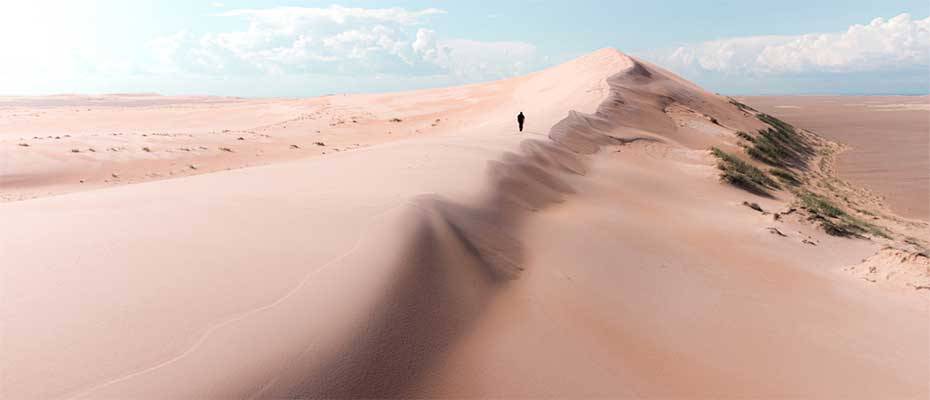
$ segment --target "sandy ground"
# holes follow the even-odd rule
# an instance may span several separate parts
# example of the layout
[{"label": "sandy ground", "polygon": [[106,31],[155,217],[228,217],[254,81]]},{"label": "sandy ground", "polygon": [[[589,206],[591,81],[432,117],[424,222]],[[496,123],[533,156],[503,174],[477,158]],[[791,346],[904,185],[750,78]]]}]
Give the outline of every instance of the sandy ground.
[{"label": "sandy ground", "polygon": [[930,96],[773,96],[769,97],[745,97],[745,102],[763,111],[816,132],[825,137],[848,145],[849,149],[840,155],[837,165],[839,176],[868,188],[886,197],[886,201],[895,212],[906,217],[930,220]]},{"label": "sandy ground", "polygon": [[[63,104],[8,98],[0,135],[5,166],[2,190],[10,201],[0,204],[0,311],[0,397],[7,399],[72,398],[372,398],[399,397],[718,398],[927,398],[930,354],[927,292],[872,285],[844,271],[881,248],[874,240],[830,237],[792,211],[777,219],[770,213],[790,208],[788,191],[762,198],[720,182],[707,146],[738,149],[735,131],[762,129],[762,122],[730,103],[665,71],[608,49],[533,75],[482,85],[386,95],[339,96],[302,100],[170,99],[141,100],[112,95],[91,108],[87,98],[68,97]],[[512,120],[519,110],[528,116],[528,130],[519,135]],[[766,214],[741,205],[756,201]],[[88,147],[126,150],[84,152]]]}]

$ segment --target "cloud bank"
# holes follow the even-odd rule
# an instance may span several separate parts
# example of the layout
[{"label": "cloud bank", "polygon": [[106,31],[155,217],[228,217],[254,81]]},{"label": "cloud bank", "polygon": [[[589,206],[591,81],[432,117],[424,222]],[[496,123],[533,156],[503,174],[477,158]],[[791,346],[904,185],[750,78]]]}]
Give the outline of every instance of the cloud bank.
[{"label": "cloud bank", "polygon": [[[852,25],[845,32],[808,34],[793,36],[757,36],[730,38],[688,45],[645,54],[643,56],[697,81],[726,83],[723,80],[736,80],[765,79],[768,83],[794,79],[805,80],[818,76],[835,78],[844,76],[855,77],[860,80],[870,76],[874,79],[882,74],[912,74],[914,79],[904,80],[905,85],[920,84],[915,92],[928,92],[927,84],[930,68],[930,17],[915,20],[907,13],[888,19],[876,18],[866,25]],[[899,75],[895,81],[902,82]]]},{"label": "cloud bank", "polygon": [[[140,91],[173,94],[193,93],[259,96],[303,96],[346,92],[404,90],[478,82],[521,75],[549,66],[552,61],[533,44],[519,41],[482,41],[448,35],[443,29],[446,11],[440,8],[280,7],[235,8],[217,1],[202,8],[195,22],[183,22],[166,31],[158,27],[127,32],[127,38],[118,38],[125,23],[121,14],[107,17],[93,8],[62,0],[54,2],[56,13],[48,13],[46,4],[12,3],[0,15],[0,42],[5,58],[0,64],[0,92],[7,94],[35,94],[71,91],[88,93]],[[728,38],[635,54],[670,69],[711,90],[735,94],[772,93],[930,93],[930,17],[919,19],[905,13],[889,18],[877,18],[868,23],[852,25],[843,31],[786,36],[753,36]],[[585,53],[584,44],[564,43],[556,59]],[[154,38],[151,32],[169,33]]]},{"label": "cloud bank", "polygon": [[235,18],[244,22],[240,29],[226,32],[209,33],[198,37],[182,32],[153,40],[149,45],[155,59],[156,72],[180,72],[234,76],[266,75],[287,76],[316,75],[359,76],[363,75],[443,79],[449,83],[496,79],[527,73],[541,62],[534,45],[521,42],[484,42],[457,38],[445,39],[428,25],[431,16],[445,14],[444,10],[433,8],[410,10],[398,8],[349,8],[335,5],[326,8],[286,7],[228,10],[215,16],[221,18]]}]

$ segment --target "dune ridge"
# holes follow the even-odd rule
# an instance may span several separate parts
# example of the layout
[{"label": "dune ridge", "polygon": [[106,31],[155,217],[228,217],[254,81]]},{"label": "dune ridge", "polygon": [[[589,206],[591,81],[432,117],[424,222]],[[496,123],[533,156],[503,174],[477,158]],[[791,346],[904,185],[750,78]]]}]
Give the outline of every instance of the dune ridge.
[{"label": "dune ridge", "polygon": [[[764,198],[719,183],[708,146],[741,152],[736,133],[767,127],[753,114],[652,64],[606,49],[550,70],[466,89],[490,93],[485,104],[455,110],[443,118],[438,132],[319,158],[2,204],[0,214],[18,233],[3,235],[4,278],[3,320],[6,330],[1,393],[12,398],[289,398],[528,397],[835,396],[920,395],[926,393],[925,329],[912,323],[928,306],[920,296],[858,286],[840,269],[878,249],[870,241],[829,237],[788,208],[792,196],[783,190]],[[524,109],[531,120],[528,131],[547,140],[514,135],[511,114],[499,110]],[[438,89],[410,94],[412,99],[449,96]],[[97,359],[97,370],[80,369],[86,359]],[[746,199],[758,202],[759,211],[741,205]],[[61,303],[43,301],[53,289]],[[30,310],[47,310],[48,318],[38,318]],[[51,369],[59,378],[43,386]],[[450,107],[441,101],[424,107]]]},{"label": "dune ridge", "polygon": [[[401,270],[386,290],[384,309],[374,313],[379,316],[357,335],[347,340],[352,345],[319,367],[293,368],[302,360],[293,360],[291,368],[301,372],[298,376],[276,376],[273,381],[255,385],[259,389],[248,397],[351,398],[392,397],[410,395],[404,391],[415,383],[421,369],[428,368],[431,356],[442,351],[470,319],[476,318],[484,298],[489,298],[497,288],[518,277],[524,266],[524,254],[518,234],[521,223],[533,213],[564,201],[574,190],[557,175],[564,173],[583,175],[586,171],[584,158],[552,141],[525,139],[518,144],[520,153],[506,152],[499,159],[488,162],[482,199],[474,204],[460,204],[437,195],[420,195],[371,218],[395,212],[405,215],[399,247],[404,249],[397,267]],[[298,285],[274,302],[231,318],[210,327],[196,342],[180,355],[145,369],[95,386],[67,398],[91,398],[95,392],[166,366],[190,354],[215,331],[257,313],[274,307],[302,288],[312,275],[307,275]],[[481,283],[463,301],[448,274],[461,278],[462,274]],[[579,130],[560,130],[573,132],[603,144],[619,144],[622,140]],[[352,249],[315,270],[319,272],[354,252],[361,244],[361,235]],[[573,112],[556,125],[572,119],[581,121],[600,117]],[[433,300],[426,304],[420,297],[432,293]],[[634,65],[638,65],[631,59],[622,59]],[[446,327],[437,333],[436,326]]]},{"label": "dune ridge", "polygon": [[[415,227],[401,243],[406,255],[401,257],[404,270],[388,290],[385,300],[390,306],[376,312],[375,328],[349,340],[352,344],[333,361],[316,368],[297,368],[300,374],[289,381],[277,376],[272,384],[264,383],[252,397],[333,398],[405,397],[417,395],[411,389],[434,362],[432,358],[444,353],[493,296],[523,271],[525,254],[519,235],[521,225],[535,213],[568,200],[575,190],[558,175],[565,174],[584,175],[587,171],[587,157],[610,145],[618,146],[643,140],[662,142],[654,136],[623,137],[613,133],[623,126],[614,122],[622,118],[623,90],[643,79],[654,75],[639,62],[619,53],[607,50],[608,55],[619,57],[630,66],[607,78],[610,91],[592,115],[574,111],[553,126],[549,134],[551,141],[528,139],[520,142],[520,154],[507,152],[498,160],[488,162],[486,186],[481,201],[475,204],[460,204],[436,195],[418,196],[406,207]],[[447,277],[463,275],[480,282],[470,293],[461,293],[456,281]],[[425,295],[433,300],[415,298]],[[479,271],[461,271],[472,267]],[[416,365],[414,371],[404,366]],[[467,256],[454,256],[461,251]]]},{"label": "dune ridge", "polygon": [[[406,253],[401,258],[404,270],[388,290],[384,302],[391,305],[375,313],[375,329],[367,328],[361,336],[350,339],[352,345],[331,362],[311,373],[298,367],[300,374],[289,383],[277,376],[273,385],[265,384],[251,397],[344,398],[404,397],[417,395],[411,389],[435,362],[478,315],[494,294],[523,271],[525,254],[519,233],[522,224],[535,213],[564,201],[575,191],[558,175],[563,174],[585,175],[587,161],[575,151],[567,150],[559,140],[549,141],[527,139],[519,143],[520,153],[507,152],[500,159],[488,162],[483,199],[475,204],[463,204],[435,195],[417,196],[409,206],[415,227],[401,243]],[[572,142],[584,142],[588,149],[606,144],[618,144],[622,141],[592,129],[560,128],[573,121],[588,123],[601,117],[572,111],[570,115],[556,124],[549,136],[570,134]],[[469,293],[463,293],[456,278],[479,282]],[[617,54],[633,66],[617,74],[627,74],[638,69],[638,62]]]}]

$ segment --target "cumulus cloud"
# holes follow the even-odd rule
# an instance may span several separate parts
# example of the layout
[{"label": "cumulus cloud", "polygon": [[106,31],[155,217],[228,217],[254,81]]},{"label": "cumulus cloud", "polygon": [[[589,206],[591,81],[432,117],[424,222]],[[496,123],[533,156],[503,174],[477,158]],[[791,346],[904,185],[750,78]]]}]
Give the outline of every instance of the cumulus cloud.
[{"label": "cumulus cloud", "polygon": [[211,33],[196,37],[183,33],[156,39],[149,44],[154,57],[162,70],[170,70],[165,65],[171,61],[175,66],[202,73],[291,75],[296,74],[321,74],[344,75],[361,74],[411,76],[444,75],[461,82],[504,77],[527,72],[536,62],[536,47],[520,42],[484,42],[461,39],[442,39],[436,31],[429,28],[430,17],[445,14],[444,10],[433,8],[410,10],[399,8],[350,8],[336,5],[325,8],[299,7],[280,7],[264,9],[238,9],[218,13],[216,17],[241,19],[245,24],[238,30]]},{"label": "cumulus cloud", "polygon": [[852,25],[845,32],[808,34],[795,36],[759,36],[724,39],[689,45],[655,53],[647,56],[668,67],[683,72],[707,72],[728,74],[765,75],[818,73],[850,73],[930,67],[930,17],[915,20],[908,14],[901,14],[890,19],[876,18],[866,25]]},{"label": "cumulus cloud", "polygon": [[454,39],[438,42],[426,59],[445,69],[454,76],[464,80],[478,80],[486,78],[502,78],[522,74],[528,71],[536,60],[536,47],[530,44],[519,42],[485,42],[463,39]]},{"label": "cumulus cloud", "polygon": [[412,44],[412,48],[415,53],[422,56],[423,58],[428,60],[436,58],[436,31],[429,29],[421,28],[417,30],[414,42]]}]

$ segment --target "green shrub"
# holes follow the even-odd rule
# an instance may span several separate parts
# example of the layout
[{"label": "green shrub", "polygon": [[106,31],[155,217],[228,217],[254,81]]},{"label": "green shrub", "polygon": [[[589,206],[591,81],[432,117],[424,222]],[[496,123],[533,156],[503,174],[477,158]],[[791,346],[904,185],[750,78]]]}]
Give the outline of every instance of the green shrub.
[{"label": "green shrub", "polygon": [[749,142],[755,142],[755,138],[747,133],[748,132],[739,131],[735,134],[739,137]]},{"label": "green shrub", "polygon": [[713,147],[710,152],[718,159],[717,168],[721,171],[720,178],[729,183],[759,195],[770,196],[768,189],[780,189],[780,185],[772,179],[761,170],[750,164],[738,158],[715,147]]},{"label": "green shrub", "polygon": [[862,237],[862,235],[867,233],[875,236],[888,237],[887,233],[881,228],[863,221],[847,213],[827,199],[812,192],[806,191],[797,194],[803,208],[807,209],[810,214],[810,219],[818,221],[825,232],[833,236],[850,237]]},{"label": "green shrub", "polygon": [[839,218],[847,215],[843,210],[837,207],[828,200],[812,192],[805,191],[800,194],[802,205],[810,211],[819,215],[822,215],[833,218]]},{"label": "green shrub", "polygon": [[796,131],[794,127],[787,123],[769,115],[760,113],[757,118],[771,127],[758,131],[758,135],[752,141],[752,146],[747,149],[747,154],[757,160],[776,167],[785,167],[790,166],[798,168],[806,168],[806,160],[815,153],[810,145],[801,134]]},{"label": "green shrub", "polygon": [[749,111],[758,112],[755,109],[736,100],[732,98],[728,98],[729,103],[730,103],[737,107],[738,108],[743,111]]},{"label": "green shrub", "polygon": [[800,186],[801,182],[797,175],[790,171],[785,169],[777,168],[773,168],[769,170],[769,173],[777,178],[782,182],[791,186]]},{"label": "green shrub", "polygon": [[779,131],[783,131],[790,132],[794,133],[795,130],[793,126],[777,118],[767,114],[760,113],[756,115],[758,119],[768,124]]}]

